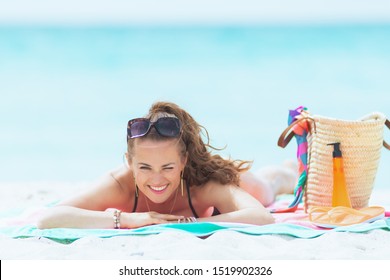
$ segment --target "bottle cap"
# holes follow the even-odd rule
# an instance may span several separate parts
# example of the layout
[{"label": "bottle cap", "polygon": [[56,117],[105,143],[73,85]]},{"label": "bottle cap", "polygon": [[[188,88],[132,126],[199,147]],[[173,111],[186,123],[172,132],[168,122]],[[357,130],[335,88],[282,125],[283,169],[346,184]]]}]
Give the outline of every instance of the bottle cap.
[{"label": "bottle cap", "polygon": [[326,145],[333,145],[334,148],[333,153],[333,158],[338,157],[342,157],[342,153],[340,149],[340,142],[335,142],[337,143],[331,143]]}]

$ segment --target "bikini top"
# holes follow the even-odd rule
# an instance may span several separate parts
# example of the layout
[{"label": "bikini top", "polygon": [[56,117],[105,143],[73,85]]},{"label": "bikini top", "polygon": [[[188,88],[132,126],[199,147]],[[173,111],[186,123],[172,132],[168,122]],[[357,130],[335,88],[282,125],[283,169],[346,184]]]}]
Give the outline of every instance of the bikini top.
[{"label": "bikini top", "polygon": [[[196,218],[200,218],[199,217],[194,208],[192,204],[192,203],[190,195],[189,185],[187,184],[186,183],[186,187],[188,195],[188,201],[189,205],[194,217]],[[137,207],[138,201],[138,196],[136,195],[134,195],[134,204],[132,212],[135,212]]]}]

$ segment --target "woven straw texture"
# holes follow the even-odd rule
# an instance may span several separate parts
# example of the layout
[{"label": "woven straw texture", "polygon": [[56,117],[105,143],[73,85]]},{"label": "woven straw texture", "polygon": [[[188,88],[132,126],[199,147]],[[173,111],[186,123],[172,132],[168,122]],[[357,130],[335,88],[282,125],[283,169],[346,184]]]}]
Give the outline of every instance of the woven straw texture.
[{"label": "woven straw texture", "polygon": [[383,146],[383,131],[386,118],[382,113],[372,113],[359,120],[355,121],[340,120],[314,115],[311,121],[310,132],[308,136],[308,177],[304,199],[306,211],[314,206],[332,206],[333,180],[333,162],[332,158],[333,146],[326,145],[330,143],[340,142],[340,148],[343,155],[344,169],[347,187],[351,202],[353,208],[360,208],[368,206],[368,205],[379,163],[381,150]]}]

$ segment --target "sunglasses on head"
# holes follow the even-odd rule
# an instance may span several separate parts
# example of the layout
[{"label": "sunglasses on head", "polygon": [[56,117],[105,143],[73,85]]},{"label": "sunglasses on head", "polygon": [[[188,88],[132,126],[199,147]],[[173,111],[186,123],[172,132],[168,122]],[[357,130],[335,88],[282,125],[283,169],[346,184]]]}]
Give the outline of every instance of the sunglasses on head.
[{"label": "sunglasses on head", "polygon": [[127,139],[141,137],[147,134],[150,130],[152,125],[160,135],[167,137],[174,137],[178,136],[181,130],[181,126],[180,122],[178,118],[170,117],[160,117],[157,121],[153,122],[146,118],[139,118],[133,119],[128,122],[127,133]]}]

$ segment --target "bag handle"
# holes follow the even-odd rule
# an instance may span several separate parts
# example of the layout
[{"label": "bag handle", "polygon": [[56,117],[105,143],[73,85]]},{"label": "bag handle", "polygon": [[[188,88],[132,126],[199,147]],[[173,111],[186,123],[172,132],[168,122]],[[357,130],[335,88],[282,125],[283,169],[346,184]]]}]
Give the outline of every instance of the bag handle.
[{"label": "bag handle", "polygon": [[[390,144],[389,144],[385,141],[383,141],[383,146],[389,150],[390,150]],[[385,125],[386,127],[390,129],[390,121],[387,119],[386,118]]]},{"label": "bag handle", "polygon": [[[293,130],[292,132],[293,127],[299,123],[304,120],[310,120],[313,122],[314,126],[314,130],[316,131],[315,124],[315,122],[313,118],[307,115],[298,119],[293,122],[283,131],[278,140],[278,146],[284,148],[286,147],[294,136],[295,134]],[[390,127],[390,123],[389,121],[389,125]],[[386,145],[388,145],[387,142]]]},{"label": "bag handle", "polygon": [[[284,148],[286,147],[294,136],[296,134],[292,131],[290,132],[290,130],[292,130],[293,127],[299,123],[304,120],[312,120],[314,125],[314,130],[316,130],[315,127],[315,122],[313,118],[308,116],[304,116],[304,117],[298,119],[292,123],[283,131],[278,140],[278,146]],[[383,145],[386,149],[390,150],[390,144],[388,144],[384,139],[383,141]],[[390,121],[387,119],[386,118],[385,125],[386,127],[390,129]],[[287,136],[287,134],[289,131],[290,133]]]}]

